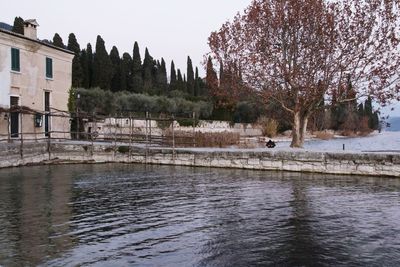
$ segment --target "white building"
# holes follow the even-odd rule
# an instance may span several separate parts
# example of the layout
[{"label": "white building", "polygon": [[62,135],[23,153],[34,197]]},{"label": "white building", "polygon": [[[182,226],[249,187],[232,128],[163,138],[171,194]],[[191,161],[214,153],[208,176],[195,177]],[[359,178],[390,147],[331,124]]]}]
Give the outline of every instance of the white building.
[{"label": "white building", "polygon": [[[0,110],[3,110],[0,120],[0,139],[4,139],[4,135],[10,133],[12,138],[19,138],[21,132],[41,137],[48,135],[49,131],[65,132],[69,131],[69,119],[60,117],[52,117],[48,114],[55,109],[67,111],[68,92],[71,87],[72,79],[72,60],[75,54],[68,50],[54,46],[50,44],[37,39],[37,27],[40,25],[34,20],[25,20],[24,35],[12,32],[4,29],[0,29]],[[37,115],[26,115],[15,112],[8,115],[6,110],[13,106],[22,106],[37,111]],[[66,134],[55,133],[51,136],[56,136],[65,137]]]}]

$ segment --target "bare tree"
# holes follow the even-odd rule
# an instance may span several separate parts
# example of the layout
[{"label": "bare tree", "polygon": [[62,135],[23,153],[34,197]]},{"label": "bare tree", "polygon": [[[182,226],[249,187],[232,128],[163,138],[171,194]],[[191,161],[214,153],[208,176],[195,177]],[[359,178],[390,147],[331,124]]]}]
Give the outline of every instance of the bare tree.
[{"label": "bare tree", "polygon": [[337,103],[354,100],[340,97],[338,93],[344,88],[350,79],[359,96],[371,95],[376,101],[383,105],[395,99],[400,99],[400,49],[398,36],[400,32],[400,24],[397,15],[399,11],[399,0],[354,0],[350,1],[306,0],[254,0],[244,13],[236,15],[232,22],[226,22],[219,31],[213,32],[209,38],[210,56],[220,62],[228,69],[233,66],[239,67],[242,79],[245,84],[245,88],[249,88],[267,103],[271,101],[277,102],[292,118],[292,147],[302,147],[309,118],[317,110],[324,99],[329,101],[332,94],[338,95]]}]

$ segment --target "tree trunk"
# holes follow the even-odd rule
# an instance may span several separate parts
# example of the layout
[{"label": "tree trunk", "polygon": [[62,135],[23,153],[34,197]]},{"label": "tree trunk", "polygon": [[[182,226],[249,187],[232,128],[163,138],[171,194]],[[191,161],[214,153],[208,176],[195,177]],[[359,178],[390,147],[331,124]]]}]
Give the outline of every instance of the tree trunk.
[{"label": "tree trunk", "polygon": [[304,144],[304,141],[306,133],[308,121],[308,117],[307,115],[303,115],[299,112],[294,113],[294,118],[292,132],[292,141],[290,146],[293,148],[302,148]]}]

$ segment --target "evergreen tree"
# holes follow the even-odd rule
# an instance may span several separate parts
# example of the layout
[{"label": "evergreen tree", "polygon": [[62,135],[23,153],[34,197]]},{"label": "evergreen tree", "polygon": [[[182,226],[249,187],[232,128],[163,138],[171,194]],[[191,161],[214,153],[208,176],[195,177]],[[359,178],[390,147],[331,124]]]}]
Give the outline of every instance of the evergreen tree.
[{"label": "evergreen tree", "polygon": [[370,96],[368,96],[368,97],[365,101],[364,108],[365,114],[366,116],[371,117],[373,113],[372,110],[372,100]]},{"label": "evergreen tree", "polygon": [[133,51],[132,66],[131,74],[132,78],[131,86],[133,91],[137,93],[142,93],[143,91],[142,64],[139,47],[137,42],[135,42]]},{"label": "evergreen tree", "polygon": [[169,85],[170,89],[169,90],[171,91],[176,90],[177,79],[175,67],[174,61],[171,61],[170,79],[170,87]]},{"label": "evergreen tree", "polygon": [[67,49],[75,53],[75,55],[79,55],[81,51],[80,48],[80,46],[78,42],[74,33],[70,33],[68,38],[68,42]]},{"label": "evergreen tree", "polygon": [[358,117],[361,118],[364,116],[365,116],[364,106],[363,103],[360,103],[358,106],[357,111]]},{"label": "evergreen tree", "polygon": [[186,89],[185,83],[182,77],[182,75],[180,69],[178,69],[177,72],[177,90],[182,92],[185,93],[186,93],[185,90],[186,92],[185,88]]},{"label": "evergreen tree", "polygon": [[82,66],[80,60],[80,47],[74,34],[70,33],[68,40],[68,42],[67,49],[73,52],[74,52],[75,55],[72,62],[72,87],[77,88],[82,86],[83,80],[83,73]]},{"label": "evergreen tree", "polygon": [[93,86],[93,69],[94,59],[92,47],[90,43],[88,43],[86,49],[87,65],[85,65],[85,68],[84,73],[86,73],[86,75],[84,75],[84,87],[87,88],[92,88]]},{"label": "evergreen tree", "polygon": [[220,62],[219,78],[219,85],[222,87],[226,86],[225,85],[225,81],[224,68],[222,62]]},{"label": "evergreen tree", "polygon": [[145,50],[145,55],[143,63],[143,70],[142,74],[143,80],[143,92],[149,94],[152,92],[153,86],[153,73],[154,61],[152,57],[150,55],[147,48]]},{"label": "evergreen tree", "polygon": [[65,46],[62,39],[58,33],[55,33],[55,34],[53,38],[53,45],[61,48],[65,48]]},{"label": "evergreen tree", "polygon": [[364,106],[365,117],[366,115],[368,118],[368,127],[371,129],[378,129],[379,119],[377,112],[373,112],[372,101],[372,99],[369,95],[368,97],[365,101]]},{"label": "evergreen tree", "polygon": [[168,84],[167,73],[166,66],[165,62],[163,58],[161,58],[161,62],[158,68],[157,75],[157,87],[159,87],[159,92],[160,90],[161,94],[167,94]]},{"label": "evergreen tree", "polygon": [[120,91],[121,89],[121,61],[118,50],[114,45],[110,52],[110,59],[112,66],[112,74],[111,85],[111,89],[113,92]]},{"label": "evergreen tree", "polygon": [[132,64],[132,58],[129,53],[124,53],[122,57],[121,64],[120,72],[121,74],[121,91],[132,91],[132,80],[131,76]]},{"label": "evergreen tree", "polygon": [[96,87],[96,86],[106,90],[110,89],[112,76],[112,64],[109,56],[106,50],[104,41],[99,34],[96,41],[96,51],[94,56],[93,71],[93,86]]},{"label": "evergreen tree", "polygon": [[195,77],[194,84],[195,82],[194,89],[194,96],[198,96],[201,95],[200,88],[200,83],[201,79],[199,78],[198,69],[196,66],[195,71]]},{"label": "evergreen tree", "polygon": [[380,125],[379,116],[379,112],[377,111],[375,111],[372,116],[372,120],[371,118],[372,122],[371,124],[372,128],[370,129],[377,130],[378,130]]},{"label": "evergreen tree", "polygon": [[15,17],[12,29],[13,32],[18,33],[23,35],[24,33],[24,20],[20,17]]},{"label": "evergreen tree", "polygon": [[80,60],[82,71],[82,85],[80,85],[84,88],[89,88],[89,80],[88,82],[89,76],[89,70],[88,63],[89,65],[88,58],[88,54],[85,48],[81,52],[80,56]]},{"label": "evergreen tree", "polygon": [[152,81],[152,85],[151,89],[149,93],[153,95],[160,95],[161,93],[161,88],[159,82],[159,73],[161,69],[161,66],[160,61],[156,60],[153,60],[152,70],[151,73]]},{"label": "evergreen tree", "polygon": [[216,71],[214,69],[211,57],[209,57],[207,62],[206,73],[206,85],[207,89],[215,95],[215,94],[218,89],[218,79]]},{"label": "evergreen tree", "polygon": [[195,84],[194,77],[194,73],[191,59],[188,55],[187,62],[187,92],[190,96],[194,96],[194,88]]}]

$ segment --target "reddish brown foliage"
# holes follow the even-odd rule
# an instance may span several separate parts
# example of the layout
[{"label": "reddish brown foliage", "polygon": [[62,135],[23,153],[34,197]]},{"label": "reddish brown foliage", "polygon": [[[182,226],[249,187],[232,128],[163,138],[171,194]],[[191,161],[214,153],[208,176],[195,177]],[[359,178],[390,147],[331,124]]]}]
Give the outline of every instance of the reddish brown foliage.
[{"label": "reddish brown foliage", "polygon": [[[394,99],[400,99],[400,67],[399,41],[400,25],[398,18],[399,0],[369,0],[336,1],[316,0],[255,0],[242,15],[238,14],[232,22],[225,23],[218,32],[213,32],[209,39],[211,51],[210,56],[223,64],[225,69],[239,69],[243,83],[266,102],[274,101],[293,116],[293,146],[301,146],[309,117],[319,106],[323,99],[333,95],[336,102],[348,101],[350,99],[341,99],[341,92],[350,79],[358,97],[369,95],[382,104]],[[231,96],[239,96],[235,90],[242,90],[240,86],[231,86]]]}]

